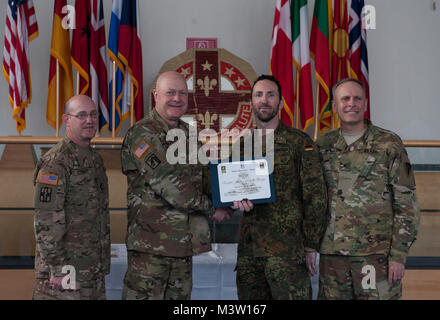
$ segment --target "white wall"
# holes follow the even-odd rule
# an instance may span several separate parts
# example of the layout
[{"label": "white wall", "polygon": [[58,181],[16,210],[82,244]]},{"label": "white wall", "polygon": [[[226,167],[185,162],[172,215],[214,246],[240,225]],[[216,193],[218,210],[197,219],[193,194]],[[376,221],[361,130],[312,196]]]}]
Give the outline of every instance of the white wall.
[{"label": "white wall", "polygon": [[[438,33],[440,29],[440,8],[433,12],[431,8],[432,0],[366,0],[367,4],[373,5],[376,9],[377,30],[368,30],[368,50],[369,56],[372,120],[376,124],[396,132],[404,139],[440,139],[438,132],[438,121],[440,114],[436,93],[440,92],[438,78],[440,74],[440,41]],[[269,59],[275,0],[140,0],[144,74],[144,97],[148,98],[148,92],[150,85],[163,63],[167,60],[184,51],[187,37],[218,37],[218,46],[228,50],[249,62],[258,74],[269,72]],[[54,130],[45,123],[45,115],[53,7],[53,0],[34,0],[41,35],[30,44],[32,85],[34,96],[27,112],[27,127],[22,134],[37,136],[54,135]],[[0,135],[16,135],[15,123],[12,119],[12,113],[8,103],[8,88],[5,80],[0,78]],[[0,1],[0,43],[3,44],[7,1]],[[104,0],[108,36],[108,24],[111,8],[111,0]],[[309,23],[311,23],[314,1],[309,2]],[[120,135],[126,131],[121,130]]]}]

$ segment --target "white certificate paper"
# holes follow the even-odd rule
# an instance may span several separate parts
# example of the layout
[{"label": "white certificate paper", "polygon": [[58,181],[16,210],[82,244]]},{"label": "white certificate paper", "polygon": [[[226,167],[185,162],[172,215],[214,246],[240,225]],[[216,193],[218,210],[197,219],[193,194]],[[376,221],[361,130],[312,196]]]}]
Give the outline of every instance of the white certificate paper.
[{"label": "white certificate paper", "polygon": [[240,201],[244,199],[252,200],[257,199],[265,199],[271,197],[271,192],[269,174],[267,159],[258,159],[256,160],[237,161],[224,163],[219,163],[217,167],[217,172],[218,176],[220,201],[224,203],[235,201]]}]

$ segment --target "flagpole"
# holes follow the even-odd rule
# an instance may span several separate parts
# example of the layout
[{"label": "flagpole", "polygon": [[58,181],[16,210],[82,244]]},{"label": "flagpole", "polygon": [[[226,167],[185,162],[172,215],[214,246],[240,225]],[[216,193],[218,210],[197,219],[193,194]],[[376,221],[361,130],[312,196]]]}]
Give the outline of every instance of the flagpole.
[{"label": "flagpole", "polygon": [[80,81],[80,74],[78,70],[76,73],[76,95],[79,95]]},{"label": "flagpole", "polygon": [[316,81],[316,93],[315,98],[316,96],[315,109],[315,128],[314,137],[314,141],[316,141],[318,137],[318,132],[320,116],[319,108],[320,90],[319,83],[320,82]]},{"label": "flagpole", "polygon": [[295,92],[296,95],[295,98],[296,105],[295,108],[296,119],[295,128],[299,129],[300,128],[299,121],[299,83],[300,73],[297,69],[296,73],[296,77]]},{"label": "flagpole", "polygon": [[60,92],[59,94],[60,89],[59,82],[60,77],[59,76],[59,61],[60,60],[56,59],[56,137],[59,137],[59,116],[60,106],[59,100]]},{"label": "flagpole", "polygon": [[134,123],[134,118],[135,120],[134,113],[134,86],[132,81],[130,81],[130,104],[131,122],[131,127],[133,127]]},{"label": "flagpole", "polygon": [[114,60],[112,63],[112,107],[113,105],[112,112],[112,138],[116,137],[115,136],[115,118],[116,100],[116,91],[115,93],[116,87],[116,83],[115,85],[116,79],[116,65]]}]

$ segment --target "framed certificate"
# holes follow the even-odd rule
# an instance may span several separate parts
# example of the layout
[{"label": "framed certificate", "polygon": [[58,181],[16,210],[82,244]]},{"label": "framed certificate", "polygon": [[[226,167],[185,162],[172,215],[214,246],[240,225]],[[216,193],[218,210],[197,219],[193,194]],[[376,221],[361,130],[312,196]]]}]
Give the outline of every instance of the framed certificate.
[{"label": "framed certificate", "polygon": [[219,207],[232,206],[234,201],[240,201],[244,199],[250,200],[255,204],[275,202],[275,195],[272,175],[269,171],[268,161],[264,158],[236,161],[225,161],[214,164],[210,163],[210,174],[211,182],[213,207]]}]

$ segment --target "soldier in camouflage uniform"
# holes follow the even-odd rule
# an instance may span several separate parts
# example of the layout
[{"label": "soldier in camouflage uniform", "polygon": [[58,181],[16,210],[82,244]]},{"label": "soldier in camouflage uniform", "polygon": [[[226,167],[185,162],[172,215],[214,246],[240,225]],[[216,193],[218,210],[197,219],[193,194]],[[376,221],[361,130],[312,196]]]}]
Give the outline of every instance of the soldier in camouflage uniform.
[{"label": "soldier in camouflage uniform", "polygon": [[[95,135],[98,123],[98,113],[94,103],[88,96],[75,96],[66,103],[65,112],[62,118],[66,126],[66,137],[45,154],[37,164],[34,175],[35,195],[34,201],[35,214],[36,255],[35,260],[36,282],[33,299],[64,299],[105,300],[105,276],[110,270],[110,226],[108,206],[108,182],[102,158],[90,147],[90,141]],[[63,269],[66,266],[72,266],[74,270]],[[66,276],[67,270],[70,274],[70,282]]]},{"label": "soldier in camouflage uniform", "polygon": [[320,248],[320,299],[400,299],[402,290],[401,281],[404,274],[404,266],[409,249],[416,237],[419,218],[418,202],[416,197],[414,176],[408,156],[400,138],[394,133],[372,125],[370,121],[363,118],[367,103],[364,85],[356,79],[344,79],[337,83],[333,90],[333,108],[338,113],[342,127],[323,136],[317,141],[323,161],[328,188],[329,198],[330,221]]},{"label": "soldier in camouflage uniform", "polygon": [[167,158],[167,149],[175,141],[166,141],[167,133],[173,129],[178,129],[185,134],[185,147],[188,141],[189,126],[179,119],[186,112],[188,105],[188,92],[186,82],[183,76],[175,72],[165,72],[158,77],[154,95],[156,106],[149,115],[128,131],[123,143],[121,154],[122,171],[127,176],[128,186],[127,196],[128,200],[128,227],[126,241],[128,253],[128,269],[124,279],[123,299],[189,299],[192,287],[192,256],[211,250],[210,236],[207,217],[214,215],[215,219],[229,214],[233,210],[219,209],[214,213],[211,200],[202,191],[202,168],[199,164],[170,164]]},{"label": "soldier in camouflage uniform", "polygon": [[257,129],[274,129],[274,167],[273,174],[276,203],[256,204],[254,209],[243,215],[239,239],[237,265],[237,286],[239,299],[311,299],[312,295],[309,274],[316,274],[315,261],[318,248],[326,226],[327,197],[323,171],[316,146],[308,136],[299,130],[288,127],[279,121],[278,113],[283,107],[280,84],[274,77],[263,75],[256,80],[252,89],[252,106],[256,120]]}]

